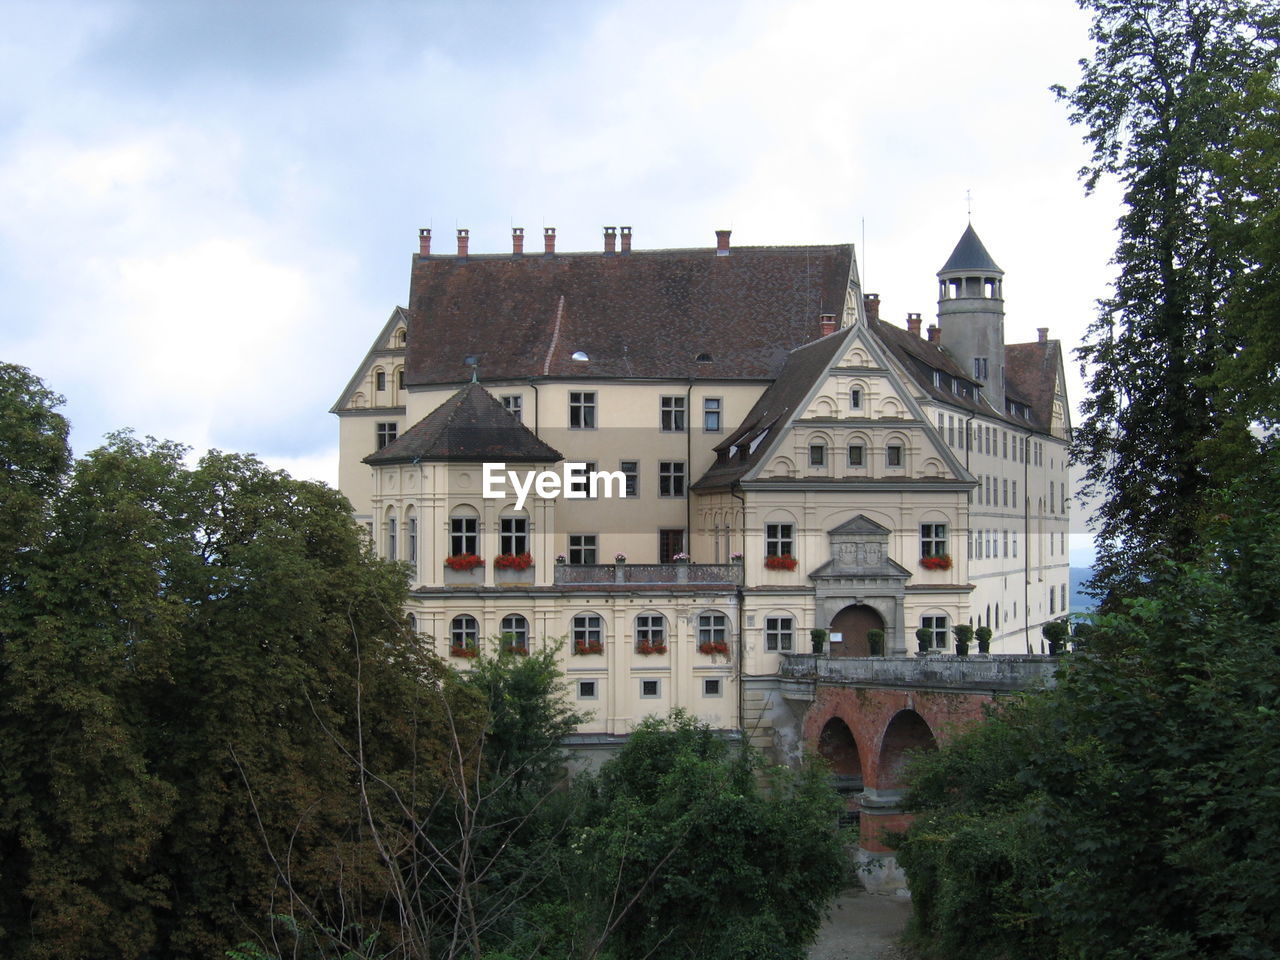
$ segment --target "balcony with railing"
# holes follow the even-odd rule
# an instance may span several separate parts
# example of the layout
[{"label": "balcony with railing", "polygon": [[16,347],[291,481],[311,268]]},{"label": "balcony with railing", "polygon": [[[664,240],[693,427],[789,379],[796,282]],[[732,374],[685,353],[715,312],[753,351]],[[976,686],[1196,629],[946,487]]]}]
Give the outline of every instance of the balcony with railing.
[{"label": "balcony with railing", "polygon": [[718,564],[670,563],[663,564],[613,563],[609,564],[560,564],[555,567],[554,583],[558,586],[597,586],[612,585],[639,586],[678,585],[736,587],[742,583],[742,563]]},{"label": "balcony with railing", "polygon": [[946,689],[961,691],[1012,691],[1054,686],[1056,672],[1064,662],[1058,657],[1015,655],[990,655],[962,656],[930,654],[926,656],[870,657],[834,657],[817,654],[783,654],[779,674],[783,679],[858,686]]}]

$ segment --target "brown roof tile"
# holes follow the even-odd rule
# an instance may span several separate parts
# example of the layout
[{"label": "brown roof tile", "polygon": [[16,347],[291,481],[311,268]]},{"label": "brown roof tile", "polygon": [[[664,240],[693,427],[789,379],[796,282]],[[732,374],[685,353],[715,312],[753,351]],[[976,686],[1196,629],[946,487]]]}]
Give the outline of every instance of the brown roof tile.
[{"label": "brown roof tile", "polygon": [[1005,351],[1006,381],[1014,394],[1030,406],[1037,425],[1046,431],[1051,426],[1053,396],[1056,383],[1061,351],[1060,341],[1055,340],[1017,344],[1008,344]]},{"label": "brown roof tile", "polygon": [[561,454],[543,442],[518,420],[495,398],[476,383],[471,383],[459,391],[390,444],[363,459],[371,465],[425,461],[478,462],[492,461],[554,463],[563,459]]},{"label": "brown roof tile", "polygon": [[[853,267],[852,247],[841,246],[737,247],[726,257],[711,249],[637,251],[624,255],[589,253],[520,256],[416,257],[412,271],[406,384],[419,385],[459,382],[471,375],[464,358],[474,356],[485,381],[534,377],[766,379],[777,377],[791,350],[817,337],[821,313],[842,314]],[[570,359],[575,350],[588,354],[586,363]]]}]

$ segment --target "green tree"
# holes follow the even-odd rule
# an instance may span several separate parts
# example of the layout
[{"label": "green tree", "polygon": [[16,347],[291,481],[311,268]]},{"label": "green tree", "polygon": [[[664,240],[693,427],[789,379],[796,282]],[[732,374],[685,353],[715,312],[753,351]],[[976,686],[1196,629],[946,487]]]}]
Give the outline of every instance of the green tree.
[{"label": "green tree", "polygon": [[1231,485],[1212,502],[1203,554],[1194,565],[1156,565],[1144,597],[1128,602],[1123,612],[1099,618],[1096,633],[1116,655],[1070,659],[1055,690],[1016,702],[983,725],[919,763],[912,780],[911,803],[920,812],[898,853],[911,878],[917,935],[938,955],[956,958],[1050,956],[1081,958],[1256,958],[1280,956],[1280,865],[1271,853],[1280,839],[1280,796],[1273,779],[1280,752],[1276,702],[1280,670],[1273,628],[1280,610],[1280,451],[1266,447],[1258,472]]},{"label": "green tree", "polygon": [[10,364],[0,364],[0,589],[8,588],[21,554],[41,540],[52,501],[69,468],[68,423],[56,410],[64,401],[25,368]]},{"label": "green tree", "polygon": [[1274,3],[1248,0],[1078,0],[1094,17],[1090,34],[1097,47],[1074,90],[1056,89],[1072,108],[1071,120],[1084,126],[1093,157],[1082,173],[1089,191],[1105,176],[1115,176],[1124,188],[1125,211],[1119,221],[1114,295],[1104,300],[1079,356],[1090,368],[1090,395],[1084,402],[1085,419],[1077,433],[1077,455],[1086,467],[1087,487],[1099,497],[1097,585],[1136,591],[1160,555],[1185,561],[1196,555],[1206,499],[1216,482],[1215,467],[1226,463],[1237,469],[1241,451],[1254,455],[1247,414],[1225,398],[1213,375],[1228,339],[1222,314],[1237,279],[1248,272],[1249,254],[1220,229],[1223,201],[1220,157],[1237,153],[1246,91],[1260,74],[1264,84],[1275,82],[1280,13]]},{"label": "green tree", "polygon": [[836,822],[840,805],[823,768],[811,765],[794,777],[780,770],[763,770],[750,750],[731,748],[704,725],[677,711],[668,719],[651,718],[642,722],[589,788],[596,795],[566,863],[570,904],[585,904],[587,925],[607,956],[623,960],[659,955],[704,960],[755,958],[802,958],[817,932],[826,906],[845,881],[845,855]]}]

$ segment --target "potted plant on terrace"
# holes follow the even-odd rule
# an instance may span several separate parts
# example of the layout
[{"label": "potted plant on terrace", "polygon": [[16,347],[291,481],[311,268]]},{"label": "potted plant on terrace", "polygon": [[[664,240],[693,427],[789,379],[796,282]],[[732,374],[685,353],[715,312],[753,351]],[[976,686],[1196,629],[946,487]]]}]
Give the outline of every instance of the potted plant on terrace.
[{"label": "potted plant on terrace", "polygon": [[977,641],[978,649],[978,654],[990,654],[990,643],[992,636],[992,631],[990,627],[986,626],[979,626],[975,632],[975,637]]},{"label": "potted plant on terrace", "polygon": [[687,564],[691,558],[687,552],[679,552],[674,554],[672,558],[674,562]]},{"label": "potted plant on terrace", "polygon": [[967,656],[974,634],[974,628],[968,624],[957,624],[953,629],[955,640],[956,654],[959,656]]},{"label": "potted plant on terrace", "polygon": [[1065,642],[1070,633],[1067,624],[1061,620],[1056,620],[1046,623],[1042,628],[1042,633],[1048,644],[1048,655],[1057,656],[1065,652]]},{"label": "potted plant on terrace", "polygon": [[819,654],[823,653],[826,643],[828,635],[828,630],[821,628],[814,628],[810,631],[812,646],[812,653]]},{"label": "potted plant on terrace", "polygon": [[918,647],[918,656],[924,656],[928,654],[931,647],[933,635],[932,630],[922,626],[917,629],[915,633]]},{"label": "potted plant on terrace", "polygon": [[875,628],[868,630],[867,635],[870,656],[884,656],[884,646],[885,634],[883,630]]}]

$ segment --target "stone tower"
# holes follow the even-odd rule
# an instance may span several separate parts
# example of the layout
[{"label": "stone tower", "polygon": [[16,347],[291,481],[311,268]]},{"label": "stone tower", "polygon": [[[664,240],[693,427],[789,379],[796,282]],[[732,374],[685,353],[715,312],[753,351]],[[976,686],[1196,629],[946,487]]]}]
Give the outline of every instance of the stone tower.
[{"label": "stone tower", "polygon": [[981,383],[985,396],[998,413],[1005,413],[1003,270],[994,262],[970,223],[938,275],[939,281],[938,320],[941,344],[961,366]]}]

